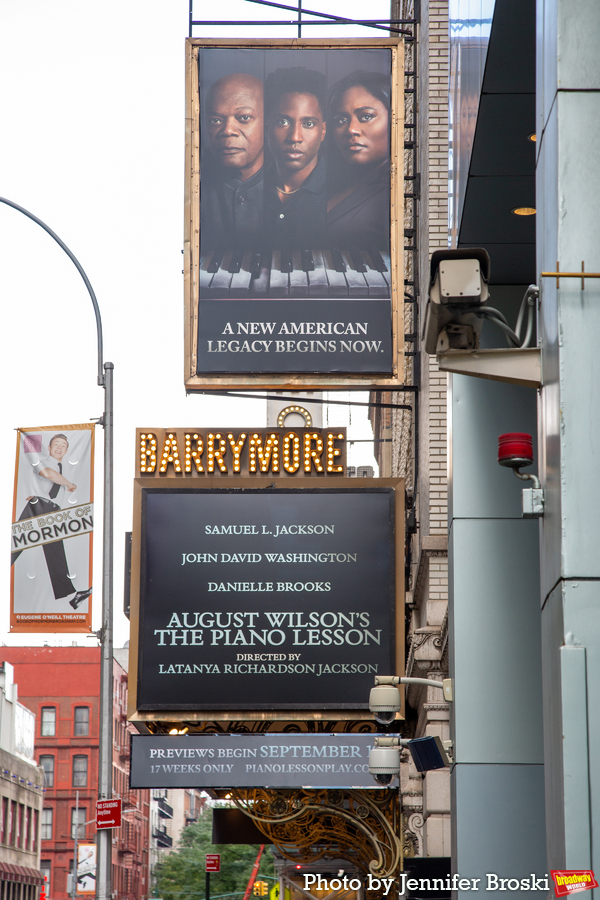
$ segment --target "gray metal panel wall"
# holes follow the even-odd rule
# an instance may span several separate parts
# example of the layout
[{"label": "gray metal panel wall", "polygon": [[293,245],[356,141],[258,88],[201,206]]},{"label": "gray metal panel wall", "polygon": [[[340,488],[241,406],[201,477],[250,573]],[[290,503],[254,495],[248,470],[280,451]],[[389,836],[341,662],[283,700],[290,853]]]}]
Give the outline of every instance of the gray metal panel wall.
[{"label": "gray metal panel wall", "polygon": [[536,432],[536,396],[534,391],[470,377],[452,375],[450,434],[450,521],[449,566],[451,673],[455,683],[453,714],[455,764],[452,777],[453,802],[453,871],[468,877],[483,877],[479,890],[487,890],[486,873],[515,878],[546,874],[543,774],[541,635],[539,600],[539,523],[521,518],[521,483],[497,464],[497,437],[505,431]]},{"label": "gray metal panel wall", "polygon": [[543,763],[541,663],[537,522],[520,519],[481,519],[453,520],[450,547],[451,570],[450,579],[453,596],[451,627],[451,670],[455,679],[454,719],[455,735],[455,758],[458,763]]},{"label": "gray metal panel wall", "polygon": [[[548,859],[551,868],[584,868],[600,866],[600,787],[596,762],[600,748],[600,721],[597,685],[600,681],[600,554],[597,547],[600,524],[598,461],[600,454],[600,352],[600,286],[598,281],[586,281],[584,290],[578,280],[541,278],[540,329],[544,386],[540,405],[541,477],[545,492],[541,569],[542,575],[545,746],[546,756]],[[558,260],[562,271],[579,271],[583,260],[587,271],[600,272],[600,168],[597,161],[600,144],[600,4],[595,0],[538,0],[537,99],[537,225],[538,271],[555,271]]]},{"label": "gray metal panel wall", "polygon": [[[475,889],[480,893],[474,895],[472,890],[456,892],[460,900],[467,900],[488,891],[497,895],[498,885],[488,881],[488,875],[509,879],[530,879],[533,873],[540,879],[546,875],[544,828],[540,828],[539,813],[544,807],[543,765],[462,765],[456,767],[452,775],[452,803],[456,824],[453,835],[453,843],[460,848],[460,858],[452,868],[452,872],[469,879],[477,878],[482,879]],[[531,896],[531,890],[510,890],[509,896],[515,900],[525,900]],[[472,827],[475,820],[478,827]]]}]

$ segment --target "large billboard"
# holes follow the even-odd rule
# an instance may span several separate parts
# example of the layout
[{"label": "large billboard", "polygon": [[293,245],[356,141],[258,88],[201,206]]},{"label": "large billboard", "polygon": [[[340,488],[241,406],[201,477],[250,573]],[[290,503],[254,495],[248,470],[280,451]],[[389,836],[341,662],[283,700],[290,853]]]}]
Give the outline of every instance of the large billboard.
[{"label": "large billboard", "polygon": [[137,692],[131,697],[139,718],[196,712],[204,719],[237,711],[243,716],[252,711],[294,711],[294,719],[303,711],[330,710],[334,718],[361,718],[376,674],[395,674],[401,668],[403,615],[402,600],[403,566],[395,564],[403,528],[401,483],[383,480],[357,486],[356,480],[343,478],[330,488],[287,480],[218,479],[218,486],[193,487],[174,477],[159,483],[153,477],[136,479],[136,507],[132,559],[132,669],[137,659]]},{"label": "large billboard", "polygon": [[11,531],[11,632],[88,632],[91,628],[94,424],[18,429],[15,485]]},{"label": "large billboard", "polygon": [[353,384],[390,386],[402,382],[403,273],[402,168],[394,162],[403,156],[402,45],[396,40],[348,42],[188,41],[188,105],[185,287],[186,291],[186,386],[328,386]]}]

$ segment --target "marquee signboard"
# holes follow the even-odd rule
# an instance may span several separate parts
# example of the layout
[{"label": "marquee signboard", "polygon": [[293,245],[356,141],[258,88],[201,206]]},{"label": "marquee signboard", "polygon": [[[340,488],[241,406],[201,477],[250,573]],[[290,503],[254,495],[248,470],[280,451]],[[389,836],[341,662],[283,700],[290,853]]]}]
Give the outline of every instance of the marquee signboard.
[{"label": "marquee signboard", "polygon": [[133,789],[266,787],[271,788],[318,788],[377,789],[378,785],[368,771],[369,752],[374,745],[374,735],[361,733],[313,734],[262,734],[196,735],[177,736],[165,735],[132,735],[130,784]]},{"label": "marquee signboard", "polygon": [[[135,514],[132,553],[131,617],[132,627],[132,672],[137,667],[137,689],[131,693],[133,720],[179,718],[212,719],[233,714],[283,717],[275,711],[293,710],[296,719],[305,711],[330,710],[335,718],[356,718],[358,710],[366,710],[374,675],[396,673],[402,668],[403,566],[395,564],[403,550],[403,482],[345,478],[294,477],[210,474],[187,479],[183,471],[175,473],[171,462],[168,475],[153,471],[135,479]],[[158,428],[140,434],[160,434]]]},{"label": "marquee signboard", "polygon": [[136,475],[161,479],[172,475],[189,479],[231,476],[238,478],[248,475],[254,477],[270,473],[282,477],[301,478],[313,476],[338,477],[346,472],[346,427],[327,429],[281,427],[253,429],[161,428],[137,429]]},{"label": "marquee signboard", "polygon": [[187,43],[187,104],[185,242],[185,383],[188,390],[210,387],[326,387],[352,385],[392,387],[403,382],[403,185],[401,161],[403,144],[403,49],[401,39],[240,41],[190,39]]}]

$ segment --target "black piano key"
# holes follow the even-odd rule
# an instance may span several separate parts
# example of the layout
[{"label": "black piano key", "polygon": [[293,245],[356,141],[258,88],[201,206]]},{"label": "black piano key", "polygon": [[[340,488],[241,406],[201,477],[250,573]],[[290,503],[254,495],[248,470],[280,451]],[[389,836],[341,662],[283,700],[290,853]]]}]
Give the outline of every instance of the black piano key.
[{"label": "black piano key", "polygon": [[302,250],[301,256],[302,258],[302,268],[304,272],[314,271],[315,267],[312,252],[309,250]]},{"label": "black piano key", "polygon": [[225,251],[216,251],[213,256],[211,261],[207,269],[207,271],[214,274],[218,272],[221,261],[223,257]]},{"label": "black piano key", "polygon": [[240,249],[232,251],[231,259],[228,268],[228,273],[233,274],[239,273],[242,263],[244,251]]},{"label": "black piano key", "polygon": [[358,249],[353,249],[348,252],[353,264],[353,267],[357,272],[362,273],[366,273],[367,267],[361,253]]},{"label": "black piano key", "polygon": [[373,268],[380,272],[384,272],[389,271],[380,253],[374,247],[370,247],[368,251],[371,259]]},{"label": "black piano key", "polygon": [[340,250],[332,249],[331,251],[331,255],[334,267],[337,272],[345,273],[346,269],[346,265],[343,258]]},{"label": "black piano key", "polygon": [[282,249],[281,252],[281,267],[280,271],[283,273],[291,273],[293,270],[293,263],[292,250]]}]

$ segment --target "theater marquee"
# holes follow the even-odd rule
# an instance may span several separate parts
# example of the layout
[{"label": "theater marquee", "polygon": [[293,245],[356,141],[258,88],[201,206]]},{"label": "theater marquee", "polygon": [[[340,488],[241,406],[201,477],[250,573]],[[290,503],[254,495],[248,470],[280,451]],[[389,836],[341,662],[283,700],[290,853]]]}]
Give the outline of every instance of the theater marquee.
[{"label": "theater marquee", "polygon": [[347,479],[343,468],[345,433],[337,430],[268,430],[227,431],[155,428],[138,431],[131,589],[132,671],[137,671],[137,688],[131,692],[131,717],[136,721],[313,718],[321,710],[331,719],[369,718],[368,697],[375,674],[401,673],[403,654],[403,483],[394,479]]},{"label": "theater marquee", "polygon": [[210,387],[307,388],[355,385],[393,387],[403,381],[403,185],[401,161],[403,157],[403,47],[398,39],[339,41],[238,41],[190,39],[187,43],[187,96],[185,239],[185,383],[188,390]]}]

